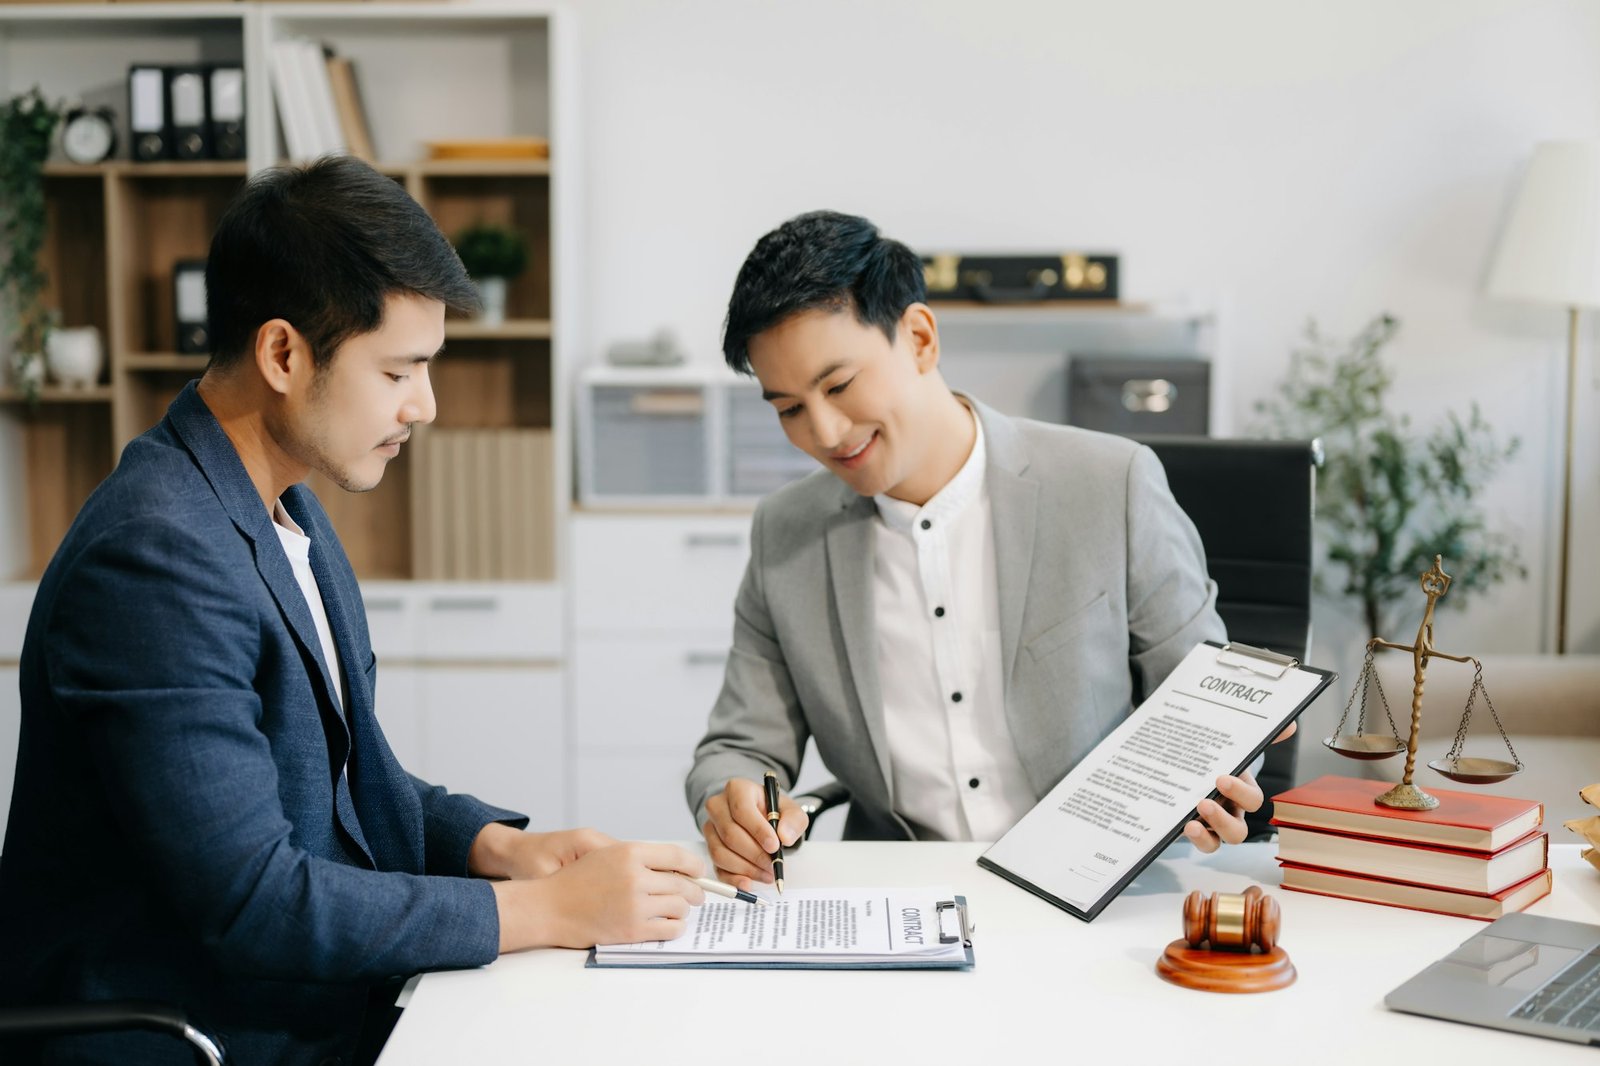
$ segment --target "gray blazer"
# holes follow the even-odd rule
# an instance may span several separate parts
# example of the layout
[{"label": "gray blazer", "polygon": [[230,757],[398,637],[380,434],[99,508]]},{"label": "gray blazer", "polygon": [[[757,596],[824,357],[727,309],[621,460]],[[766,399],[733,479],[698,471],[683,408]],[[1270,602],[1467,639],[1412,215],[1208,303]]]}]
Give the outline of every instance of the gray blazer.
[{"label": "gray blazer", "polygon": [[[1040,798],[1168,674],[1198,641],[1226,639],[1198,535],[1171,495],[1160,463],[1149,449],[1120,437],[1012,418],[974,402],[986,435],[998,582],[1006,717],[1031,789]],[[758,778],[771,768],[787,790],[795,780],[808,738],[853,797],[844,835],[852,839],[909,839],[914,835],[895,808],[885,723],[877,671],[873,597],[875,502],[819,470],[763,499],[754,516],[750,560],[736,600],[734,636],[724,682],[685,785],[688,803],[703,826],[706,800],[734,777]]]}]

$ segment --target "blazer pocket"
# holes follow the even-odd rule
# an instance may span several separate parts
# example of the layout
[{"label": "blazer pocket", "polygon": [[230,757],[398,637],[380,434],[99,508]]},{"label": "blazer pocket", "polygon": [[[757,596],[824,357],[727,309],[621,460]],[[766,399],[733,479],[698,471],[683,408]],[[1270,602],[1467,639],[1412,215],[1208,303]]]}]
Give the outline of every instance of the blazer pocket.
[{"label": "blazer pocket", "polygon": [[1097,626],[1103,627],[1109,619],[1109,602],[1107,593],[1104,592],[1063,620],[1051,626],[1030,641],[1026,647],[1031,658],[1037,661],[1046,658],[1084,633],[1093,631]]}]

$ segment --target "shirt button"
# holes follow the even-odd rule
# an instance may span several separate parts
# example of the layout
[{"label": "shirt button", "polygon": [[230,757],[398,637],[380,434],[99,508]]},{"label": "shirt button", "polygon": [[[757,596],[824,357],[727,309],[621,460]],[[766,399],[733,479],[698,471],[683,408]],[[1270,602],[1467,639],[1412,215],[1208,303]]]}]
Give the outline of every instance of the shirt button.
[{"label": "shirt button", "polygon": [[977,789],[980,785],[980,779],[976,777],[972,777],[968,783],[970,788]]},{"label": "shirt button", "polygon": [[952,701],[958,703],[962,701],[962,693],[958,692],[954,692],[951,697]]},{"label": "shirt button", "polygon": [[934,613],[935,617],[943,617],[946,613],[944,608],[941,606],[935,608]]},{"label": "shirt button", "polygon": [[922,530],[927,530],[931,528],[931,521],[925,519],[920,522]]}]

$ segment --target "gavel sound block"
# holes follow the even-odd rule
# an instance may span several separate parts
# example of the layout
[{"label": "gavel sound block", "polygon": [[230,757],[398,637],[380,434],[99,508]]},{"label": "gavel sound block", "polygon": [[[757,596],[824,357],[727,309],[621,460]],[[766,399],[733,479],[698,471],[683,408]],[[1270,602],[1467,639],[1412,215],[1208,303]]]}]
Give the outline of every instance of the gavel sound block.
[{"label": "gavel sound block", "polygon": [[1269,991],[1289,986],[1296,978],[1295,968],[1277,941],[1280,928],[1280,912],[1277,902],[1253,885],[1242,894],[1190,892],[1183,904],[1183,937],[1169,944],[1155,966],[1164,979],[1186,988],[1225,993],[1249,993]]}]

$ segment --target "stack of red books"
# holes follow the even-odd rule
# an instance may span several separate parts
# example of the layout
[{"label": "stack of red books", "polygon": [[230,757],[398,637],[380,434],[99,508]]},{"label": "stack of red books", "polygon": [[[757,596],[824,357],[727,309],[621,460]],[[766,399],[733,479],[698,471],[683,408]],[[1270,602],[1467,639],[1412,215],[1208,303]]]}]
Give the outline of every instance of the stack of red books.
[{"label": "stack of red books", "polygon": [[1550,892],[1552,881],[1548,864],[1548,834],[1542,831],[1543,804],[1533,801],[1429,788],[1441,804],[1431,812],[1398,810],[1376,804],[1373,800],[1391,787],[1390,783],[1328,775],[1273,797],[1284,888],[1293,890],[1487,920],[1527,908]]}]

